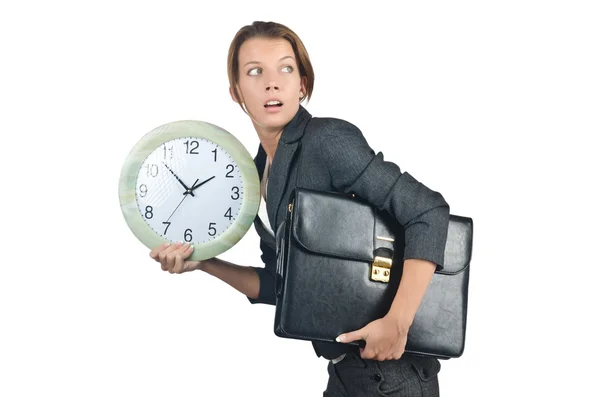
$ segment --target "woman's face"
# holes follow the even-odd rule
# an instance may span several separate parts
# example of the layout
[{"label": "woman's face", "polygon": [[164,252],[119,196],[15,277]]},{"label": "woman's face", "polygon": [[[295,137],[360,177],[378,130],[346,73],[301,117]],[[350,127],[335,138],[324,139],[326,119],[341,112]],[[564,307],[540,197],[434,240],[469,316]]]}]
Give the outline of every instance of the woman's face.
[{"label": "woman's face", "polygon": [[244,42],[240,48],[238,61],[239,69],[239,79],[238,88],[242,100],[257,130],[267,132],[279,132],[295,115],[299,109],[300,96],[305,96],[305,78],[301,79],[297,64],[291,44],[286,39],[258,38],[253,38]]}]

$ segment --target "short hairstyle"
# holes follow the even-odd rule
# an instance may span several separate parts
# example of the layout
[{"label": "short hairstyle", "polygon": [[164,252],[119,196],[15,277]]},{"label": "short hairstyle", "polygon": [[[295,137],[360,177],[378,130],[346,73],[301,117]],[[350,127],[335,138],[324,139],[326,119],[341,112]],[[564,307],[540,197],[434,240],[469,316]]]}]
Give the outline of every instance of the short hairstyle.
[{"label": "short hairstyle", "polygon": [[281,38],[286,40],[291,44],[298,66],[301,78],[306,76],[306,95],[302,98],[301,102],[305,99],[309,100],[312,94],[314,83],[314,73],[307,50],[298,35],[287,27],[279,23],[271,22],[255,21],[251,25],[247,25],[241,28],[236,34],[229,47],[227,65],[229,82],[235,97],[242,110],[246,111],[242,105],[242,101],[237,88],[239,81],[239,62],[238,64],[239,51],[243,43],[249,39],[254,38]]}]

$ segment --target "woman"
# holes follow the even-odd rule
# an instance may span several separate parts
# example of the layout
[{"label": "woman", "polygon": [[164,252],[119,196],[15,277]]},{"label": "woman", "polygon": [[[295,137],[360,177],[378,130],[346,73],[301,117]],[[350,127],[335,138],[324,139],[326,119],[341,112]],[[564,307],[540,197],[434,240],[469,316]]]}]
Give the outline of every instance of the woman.
[{"label": "woman", "polygon": [[[316,190],[353,192],[381,210],[389,211],[404,227],[406,242],[402,280],[388,314],[359,330],[340,335],[338,343],[312,343],[317,355],[329,359],[328,370],[330,376],[324,396],[439,396],[437,374],[440,367],[439,360],[403,354],[409,328],[434,271],[442,267],[449,217],[449,207],[441,195],[427,188],[393,163],[384,161],[381,153],[375,155],[358,128],[342,120],[330,118],[313,118],[300,103],[312,95],[314,76],[308,53],[298,36],[287,27],[276,23],[256,22],[239,30],[231,44],[228,56],[228,70],[231,97],[249,116],[261,142],[255,160],[261,181],[261,207],[254,224],[260,237],[264,268],[241,266],[214,258],[199,262],[186,260],[194,248],[186,244],[177,243],[152,250],[151,257],[161,263],[162,270],[174,273],[200,269],[222,280],[246,295],[251,303],[275,304],[275,249],[274,231],[285,218],[288,197],[294,187],[299,186]],[[361,349],[344,343],[364,338],[366,345]]]}]

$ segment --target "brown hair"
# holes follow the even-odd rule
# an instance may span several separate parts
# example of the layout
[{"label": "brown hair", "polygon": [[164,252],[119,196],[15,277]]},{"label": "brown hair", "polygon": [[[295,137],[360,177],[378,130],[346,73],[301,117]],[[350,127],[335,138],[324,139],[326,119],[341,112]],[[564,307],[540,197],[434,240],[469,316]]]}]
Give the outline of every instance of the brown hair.
[{"label": "brown hair", "polygon": [[229,82],[234,95],[240,106],[245,112],[237,87],[239,80],[239,65],[238,63],[239,51],[242,45],[246,40],[257,37],[268,38],[282,38],[288,41],[291,45],[298,64],[300,76],[307,78],[306,87],[306,95],[302,98],[301,102],[305,99],[309,100],[312,94],[314,83],[314,72],[307,51],[299,37],[289,28],[281,24],[273,22],[254,21],[251,25],[247,25],[241,28],[236,34],[229,47],[227,66]]}]

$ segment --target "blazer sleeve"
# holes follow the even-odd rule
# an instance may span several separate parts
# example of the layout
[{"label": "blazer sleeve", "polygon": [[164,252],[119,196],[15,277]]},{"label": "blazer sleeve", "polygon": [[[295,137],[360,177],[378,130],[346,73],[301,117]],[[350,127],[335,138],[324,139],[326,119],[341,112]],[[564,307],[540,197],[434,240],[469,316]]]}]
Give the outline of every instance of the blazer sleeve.
[{"label": "blazer sleeve", "polygon": [[260,281],[259,294],[257,299],[247,297],[252,304],[259,303],[274,305],[276,304],[276,282],[275,284],[276,276],[276,267],[277,259],[275,250],[272,248],[261,239],[260,246],[262,252],[261,259],[266,266],[263,268],[250,266],[257,272]]},{"label": "blazer sleeve", "polygon": [[394,162],[385,161],[381,152],[375,154],[366,141],[360,130],[355,126],[343,120],[329,119],[330,121],[319,130],[322,156],[330,174],[332,183],[337,190],[347,193],[351,192],[366,200],[381,211],[386,211],[398,220],[405,230],[405,242],[404,259],[422,259],[435,263],[438,271],[442,269],[449,222],[449,206],[441,194],[428,188],[406,172],[402,172]]}]

